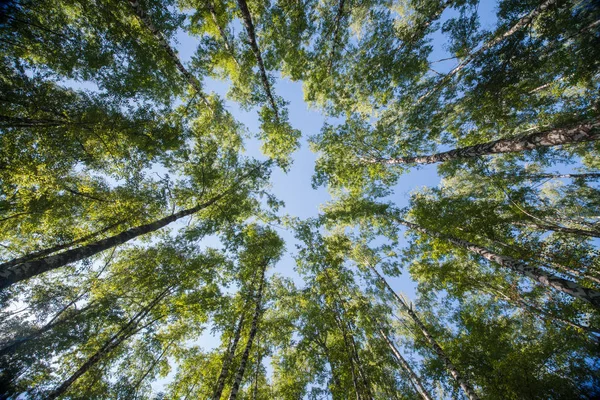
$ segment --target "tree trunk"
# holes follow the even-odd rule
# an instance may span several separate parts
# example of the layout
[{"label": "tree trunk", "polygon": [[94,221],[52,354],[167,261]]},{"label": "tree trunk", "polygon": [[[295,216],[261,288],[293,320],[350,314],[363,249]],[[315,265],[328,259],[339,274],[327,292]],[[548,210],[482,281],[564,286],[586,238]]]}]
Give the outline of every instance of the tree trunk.
[{"label": "tree trunk", "polygon": [[510,257],[498,255],[483,247],[464,240],[449,236],[444,235],[437,232],[426,229],[418,225],[396,218],[397,222],[409,228],[422,233],[426,235],[447,241],[472,253],[477,254],[490,261],[507,268],[523,276],[526,276],[544,285],[552,288],[588,303],[594,307],[600,310],[600,292],[593,289],[586,288],[574,282],[564,279],[535,267],[533,267],[522,261],[516,260]]},{"label": "tree trunk", "polygon": [[265,261],[262,271],[262,278],[260,282],[257,294],[256,293],[255,309],[249,334],[242,358],[234,380],[229,398],[229,400],[235,400],[238,394],[251,350],[253,341],[258,329],[258,323],[262,310],[262,302],[263,290],[265,282],[265,274],[268,261]]},{"label": "tree trunk", "polygon": [[59,386],[50,393],[45,400],[53,400],[64,394],[69,387],[80,377],[104,357],[117,347],[134,333],[136,328],[141,320],[173,289],[169,287],[162,292],[151,302],[145,307],[133,316],[126,325],[125,325],[116,333],[105,342],[103,346],[99,349],[74,373]]},{"label": "tree trunk", "polygon": [[156,359],[155,358],[149,367],[136,383],[133,387],[133,399],[137,398],[137,393],[143,382],[146,378],[152,371],[164,356],[169,348],[173,343],[173,341],[171,341],[165,347]]},{"label": "tree trunk", "polygon": [[208,207],[227,195],[233,188],[218,195],[206,202],[155,221],[151,223],[132,228],[118,234],[95,242],[51,256],[23,263],[18,265],[0,269],[0,289],[5,288],[15,283],[40,274],[92,256],[110,248],[127,242],[145,234],[155,231],[177,220],[187,216],[192,215],[201,210]]},{"label": "tree trunk", "polygon": [[225,49],[229,52],[237,66],[239,67],[240,65],[235,55],[233,43],[231,43],[224,28],[220,25],[218,19],[215,7],[212,0],[207,0],[206,5],[211,14],[213,21],[217,27],[219,31],[221,37],[224,43]]},{"label": "tree trunk", "polygon": [[0,357],[13,353],[22,345],[39,337],[61,323],[68,321],[77,315],[91,308],[93,303],[91,303],[81,309],[76,311],[77,312],[59,320],[58,319],[67,309],[75,303],[79,299],[75,299],[69,303],[64,307],[47,323],[36,331],[25,337],[17,338],[5,344],[0,350]]},{"label": "tree trunk", "polygon": [[524,177],[531,180],[554,179],[596,179],[600,178],[600,173],[583,173],[563,174],[542,173],[538,174],[526,175]]},{"label": "tree trunk", "polygon": [[414,372],[412,368],[400,353],[394,344],[380,327],[379,331],[383,338],[390,348],[395,357],[402,368],[409,374],[410,380],[412,384],[415,389],[424,400],[433,400],[426,389],[423,385],[419,376]]},{"label": "tree trunk", "polygon": [[[339,379],[336,373],[337,367],[332,360],[329,350],[326,344],[327,336],[322,340],[319,336],[315,336],[314,341],[317,345],[323,349],[323,352],[331,370],[331,381],[333,382],[333,386],[339,390],[341,390],[341,384]],[[330,391],[332,399],[336,400],[336,397],[334,393],[333,388],[330,387]]]},{"label": "tree trunk", "polygon": [[573,228],[564,227],[559,225],[553,224],[542,224],[529,221],[525,223],[517,223],[516,225],[526,226],[535,228],[539,230],[552,231],[589,237],[600,238],[600,232],[596,231]]},{"label": "tree trunk", "polygon": [[174,49],[170,45],[163,35],[152,22],[150,18],[137,0],[129,0],[129,2],[141,24],[147,28],[151,32],[155,39],[166,52],[177,68],[187,81],[195,90],[201,98],[206,106],[210,106],[210,104],[202,92],[201,82],[185,68],[181,62]]},{"label": "tree trunk", "polygon": [[0,271],[12,266],[44,256],[48,255],[67,248],[79,243],[84,242],[90,239],[99,235],[107,232],[125,221],[121,220],[119,222],[112,224],[105,228],[99,231],[92,233],[81,238],[65,244],[58,245],[25,255],[0,264]]},{"label": "tree trunk", "polygon": [[366,159],[365,161],[371,163],[379,163],[389,165],[414,164],[428,164],[453,160],[481,157],[486,155],[517,152],[543,147],[550,147],[600,140],[600,120],[597,119],[586,123],[581,123],[575,126],[557,128],[518,137],[506,139],[501,139],[485,143],[459,148],[436,154],[420,156],[395,158],[389,159]]},{"label": "tree trunk", "polygon": [[436,92],[451,79],[451,78],[462,70],[475,59],[475,57],[495,46],[503,40],[511,36],[528,25],[538,16],[554,4],[558,2],[558,0],[546,0],[540,5],[525,16],[520,19],[507,31],[501,35],[497,36],[488,42],[483,44],[480,48],[472,52],[465,57],[463,61],[442,78],[435,86],[417,100],[417,104],[421,103],[425,99]]},{"label": "tree trunk", "polygon": [[508,302],[514,304],[520,308],[537,316],[541,319],[555,321],[589,333],[595,342],[598,342],[598,337],[593,334],[600,335],[600,331],[597,330],[588,326],[585,326],[557,316],[550,312],[546,311],[535,305],[529,303],[523,298],[521,294],[515,292],[508,295],[488,284],[484,284],[484,286],[489,288],[488,293],[502,298]]},{"label": "tree trunk", "polygon": [[262,83],[266,94],[275,116],[276,123],[279,123],[279,111],[272,93],[272,89],[270,84],[268,78],[262,57],[257,41],[254,26],[251,15],[245,0],[236,0],[242,17],[242,21],[245,27],[246,32],[248,36],[248,42],[253,52],[257,62]]},{"label": "tree trunk", "polygon": [[233,360],[241,334],[245,317],[245,313],[242,313],[234,333],[233,341],[228,347],[216,385],[212,398],[214,400],[218,400],[221,398],[222,394],[225,384],[225,382],[229,374],[230,365]]},{"label": "tree trunk", "polygon": [[447,0],[439,6],[431,16],[430,16],[422,23],[417,26],[414,31],[411,32],[406,39],[402,40],[401,44],[397,47],[396,51],[402,51],[405,49],[411,49],[415,42],[423,38],[423,35],[432,23],[439,19],[445,9],[449,7],[455,0]]},{"label": "tree trunk", "polygon": [[338,5],[337,11],[334,23],[334,30],[333,34],[331,50],[329,55],[328,68],[328,75],[331,74],[332,68],[337,46],[339,41],[339,33],[340,27],[344,13],[345,0],[339,0]]},{"label": "tree trunk", "polygon": [[431,347],[443,363],[450,374],[459,385],[470,400],[480,400],[470,383],[459,373],[457,369],[434,338],[431,335],[426,327],[415,312],[413,310],[391,287],[382,275],[378,272],[374,266],[368,265],[371,270],[375,272],[379,279],[387,288],[395,298],[403,311],[405,311],[417,326]]}]

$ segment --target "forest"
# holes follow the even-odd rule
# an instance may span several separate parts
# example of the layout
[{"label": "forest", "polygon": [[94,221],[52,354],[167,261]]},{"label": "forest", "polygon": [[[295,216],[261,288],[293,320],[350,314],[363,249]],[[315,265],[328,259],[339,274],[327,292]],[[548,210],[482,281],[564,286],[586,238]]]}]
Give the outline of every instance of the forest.
[{"label": "forest", "polygon": [[600,0],[2,0],[0,8],[0,399],[244,400],[600,399]]}]

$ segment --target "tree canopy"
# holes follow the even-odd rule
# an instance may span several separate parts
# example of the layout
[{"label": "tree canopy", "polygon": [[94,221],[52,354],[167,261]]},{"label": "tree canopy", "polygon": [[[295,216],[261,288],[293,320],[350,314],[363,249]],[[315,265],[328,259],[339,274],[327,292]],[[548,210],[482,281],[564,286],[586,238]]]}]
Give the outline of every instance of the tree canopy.
[{"label": "tree canopy", "polygon": [[[592,399],[600,397],[600,8],[597,0],[499,0],[493,5],[475,0],[272,0],[105,0],[8,0],[0,5],[0,399],[285,399],[396,399]],[[288,178],[304,144],[315,154],[312,190],[326,189],[330,199],[309,217],[301,218],[275,194],[276,176]],[[290,116],[297,107],[309,107],[325,120],[319,132],[309,132]],[[407,176],[434,167],[436,178],[413,187]],[[303,87],[304,102],[296,105],[285,87],[290,81]],[[310,189],[294,182],[294,194],[302,200]]]}]

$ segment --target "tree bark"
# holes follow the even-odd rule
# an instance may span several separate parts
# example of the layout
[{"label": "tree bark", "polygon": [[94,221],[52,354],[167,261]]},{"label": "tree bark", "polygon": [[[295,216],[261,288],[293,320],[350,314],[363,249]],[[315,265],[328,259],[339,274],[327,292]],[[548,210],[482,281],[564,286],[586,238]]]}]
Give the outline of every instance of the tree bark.
[{"label": "tree bark", "polygon": [[528,222],[524,223],[517,223],[517,225],[532,227],[541,230],[560,232],[564,233],[597,238],[600,238],[600,232],[596,231],[565,227],[559,225],[553,224],[542,224],[534,222]]},{"label": "tree bark", "polygon": [[235,55],[233,43],[231,43],[224,28],[220,25],[218,20],[217,13],[212,0],[207,0],[206,3],[207,7],[211,14],[213,21],[217,27],[219,31],[221,37],[224,43],[225,49],[229,52],[237,66],[239,67],[240,65]]},{"label": "tree bark", "polygon": [[185,68],[181,62],[174,49],[170,45],[164,36],[152,22],[150,18],[137,0],[129,0],[129,3],[141,24],[147,28],[151,32],[155,39],[168,55],[177,68],[187,81],[196,91],[206,106],[210,106],[210,104],[202,92],[201,82]]},{"label": "tree bark", "polygon": [[275,119],[278,124],[279,122],[279,111],[272,93],[272,89],[268,79],[262,56],[256,38],[255,29],[249,9],[245,0],[236,0],[242,17],[242,21],[245,27],[246,32],[248,36],[248,42],[253,52],[257,62],[262,83],[266,94],[273,111],[275,114]]},{"label": "tree bark", "polygon": [[424,400],[433,400],[426,389],[423,385],[419,376],[414,372],[412,368],[400,353],[394,344],[380,327],[379,331],[382,336],[394,355],[401,367],[409,374],[410,380],[412,384],[415,389]]},{"label": "tree bark", "polygon": [[446,369],[462,389],[467,397],[471,400],[480,400],[470,383],[459,373],[457,369],[434,338],[418,316],[414,311],[391,287],[385,279],[377,270],[374,266],[368,265],[371,270],[376,274],[379,279],[395,298],[403,311],[406,312],[417,326],[433,350],[444,364]]},{"label": "tree bark", "polygon": [[233,341],[228,347],[216,385],[212,398],[214,400],[218,400],[221,398],[223,390],[224,390],[225,382],[229,374],[230,365],[233,360],[241,334],[245,317],[245,313],[242,313],[234,333]]},{"label": "tree bark", "polygon": [[480,54],[490,49],[495,46],[503,40],[511,36],[528,25],[537,17],[558,1],[559,0],[546,0],[528,14],[520,19],[507,31],[501,35],[495,37],[488,42],[483,44],[480,48],[467,55],[462,62],[461,62],[438,82],[435,84],[436,85],[417,100],[417,104],[419,104],[424,100],[439,90],[444,85],[455,75],[465,68],[469,64]]},{"label": "tree bark", "polygon": [[256,296],[255,309],[249,334],[242,358],[234,380],[229,398],[229,400],[235,400],[238,394],[251,350],[253,341],[258,329],[258,321],[262,312],[262,299],[265,280],[265,274],[268,261],[266,259],[262,269],[262,276]]},{"label": "tree bark", "polygon": [[339,35],[340,27],[342,19],[344,12],[345,0],[339,0],[338,5],[336,16],[334,22],[334,30],[333,34],[331,52],[330,50],[328,65],[328,74],[330,74],[332,69],[337,46],[339,41]]},{"label": "tree bark", "polygon": [[398,218],[394,218],[397,222],[411,229],[429,236],[445,240],[474,254],[477,254],[490,261],[507,268],[519,274],[530,278],[542,284],[553,288],[561,292],[584,301],[596,308],[600,310],[600,292],[593,289],[586,288],[574,282],[564,279],[535,267],[533,267],[522,261],[514,259],[508,256],[503,256],[495,253],[483,247],[464,240],[442,234],[438,232],[429,230],[420,226]]},{"label": "tree bark", "polygon": [[401,44],[397,47],[396,51],[401,51],[407,48],[411,49],[415,42],[423,37],[423,35],[432,23],[440,18],[445,9],[449,7],[455,0],[447,0],[439,6],[432,15],[425,19],[425,21],[417,26],[415,30],[414,30],[409,34],[407,39],[402,40]]},{"label": "tree bark", "polygon": [[528,303],[519,293],[512,293],[508,295],[488,284],[484,284],[484,286],[489,288],[488,293],[492,294],[492,295],[501,297],[508,302],[514,304],[522,309],[531,313],[543,320],[545,319],[558,322],[589,333],[596,343],[598,341],[598,337],[594,335],[600,335],[600,331],[590,327],[579,324],[555,315],[552,313],[542,309],[536,305]]},{"label": "tree bark", "polygon": [[48,255],[67,248],[79,243],[84,242],[90,239],[99,235],[107,232],[125,221],[122,220],[118,222],[110,225],[97,232],[94,232],[81,238],[65,244],[52,246],[52,247],[37,251],[11,260],[4,263],[0,264],[0,271],[12,266],[44,256]]},{"label": "tree bark", "polygon": [[134,333],[141,320],[146,317],[149,312],[173,289],[169,287],[162,292],[151,302],[132,317],[127,324],[123,326],[120,330],[108,339],[101,348],[96,351],[81,367],[48,395],[45,400],[53,400],[64,394],[71,385],[80,377],[98,362],[105,356],[117,347]]},{"label": "tree bark", "polygon": [[22,345],[41,336],[52,329],[56,326],[62,323],[70,320],[77,315],[88,310],[93,305],[91,303],[72,314],[59,320],[58,318],[83,295],[80,295],[79,297],[70,302],[65,306],[47,323],[36,331],[25,337],[17,338],[3,345],[3,346],[0,350],[0,357],[13,353]]},{"label": "tree bark", "polygon": [[21,264],[0,269],[0,289],[6,288],[15,283],[40,274],[86,258],[99,253],[110,248],[127,242],[145,234],[155,231],[179,219],[196,213],[201,210],[206,208],[215,203],[228,194],[234,188],[231,188],[206,202],[185,210],[180,211],[167,217],[157,220],[151,223],[135,227],[115,235],[74,249],[68,250],[58,254],[34,260],[25,262]]},{"label": "tree bark", "polygon": [[440,153],[429,155],[409,157],[404,157],[388,159],[372,159],[364,161],[371,163],[378,163],[390,165],[413,164],[428,164],[453,160],[481,157],[486,155],[526,151],[542,147],[551,147],[600,140],[600,120],[597,119],[590,122],[582,123],[574,126],[557,128],[518,137],[506,139],[501,139],[485,143],[455,149]]},{"label": "tree bark", "polygon": [[600,178],[600,173],[583,173],[563,174],[541,173],[539,174],[525,175],[524,177],[531,180],[554,179],[562,179],[560,178],[569,179],[596,179]]}]

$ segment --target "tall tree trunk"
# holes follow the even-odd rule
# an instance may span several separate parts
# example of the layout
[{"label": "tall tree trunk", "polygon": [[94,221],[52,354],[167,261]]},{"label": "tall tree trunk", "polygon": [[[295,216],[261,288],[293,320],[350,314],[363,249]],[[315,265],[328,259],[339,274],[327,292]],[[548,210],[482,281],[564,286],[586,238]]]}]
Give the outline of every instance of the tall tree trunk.
[{"label": "tall tree trunk", "polygon": [[260,337],[261,336],[257,337],[257,358],[255,374],[254,383],[254,387],[253,391],[252,400],[257,400],[258,394],[258,386],[259,386],[258,382],[260,375],[260,368],[262,361],[262,354],[260,350]]},{"label": "tall tree trunk", "polygon": [[410,305],[393,290],[385,278],[379,273],[375,267],[369,264],[369,268],[373,271],[384,285],[395,298],[403,311],[410,317],[417,326],[431,347],[443,363],[446,369],[462,389],[466,396],[471,400],[480,400],[470,383],[459,373],[457,369],[434,338]]},{"label": "tall tree trunk", "polygon": [[129,3],[141,24],[147,28],[151,32],[155,39],[168,55],[177,68],[187,81],[195,90],[198,95],[206,106],[210,106],[210,104],[202,92],[201,82],[185,68],[181,62],[174,49],[170,45],[164,36],[152,22],[150,18],[137,0],[129,0]]},{"label": "tall tree trunk", "polygon": [[211,14],[213,21],[217,27],[219,31],[221,37],[224,43],[225,49],[229,52],[237,66],[239,67],[240,65],[235,55],[233,43],[230,40],[224,28],[219,24],[217,13],[214,5],[213,0],[207,0],[206,5]]},{"label": "tall tree trunk", "polygon": [[336,54],[336,50],[338,45],[339,39],[339,35],[340,27],[344,13],[345,0],[339,0],[337,10],[336,16],[334,22],[334,28],[332,42],[331,50],[329,56],[327,73],[330,74],[333,66],[333,62]]},{"label": "tall tree trunk", "polygon": [[[341,389],[341,385],[340,380],[336,372],[337,367],[332,360],[329,350],[326,344],[327,338],[322,339],[318,336],[314,336],[314,341],[317,345],[323,349],[323,352],[331,370],[331,381],[333,382],[333,386],[338,389]],[[337,399],[334,392],[330,386],[330,392],[333,400]]]},{"label": "tall tree trunk", "polygon": [[274,113],[276,122],[279,123],[279,111],[272,93],[272,89],[268,79],[262,56],[256,38],[255,29],[248,6],[245,0],[237,0],[238,7],[240,11],[245,29],[248,36],[248,42],[253,52],[257,62],[262,83],[267,97]]},{"label": "tall tree trunk", "polygon": [[464,240],[442,234],[398,218],[394,218],[397,222],[409,228],[429,236],[445,240],[472,253],[477,254],[490,261],[507,268],[519,274],[530,278],[542,284],[553,288],[559,291],[584,301],[596,308],[600,309],[600,292],[593,289],[586,288],[574,282],[564,279],[535,267],[533,267],[522,261],[516,260],[508,256],[501,256],[483,247]]},{"label": "tall tree trunk", "polygon": [[5,288],[15,283],[40,274],[66,265],[73,262],[79,261],[113,247],[127,242],[138,237],[148,233],[153,232],[177,220],[195,213],[212,205],[230,193],[236,186],[214,197],[208,201],[191,208],[183,210],[164,218],[155,221],[151,223],[132,228],[115,235],[74,249],[68,250],[58,254],[26,262],[18,265],[0,269],[0,289]]},{"label": "tall tree trunk", "polygon": [[162,292],[151,302],[137,313],[116,333],[112,336],[74,373],[48,395],[45,400],[52,400],[57,398],[66,392],[69,387],[80,377],[103,358],[133,334],[138,326],[141,320],[146,317],[151,310],[172,290],[171,286]]},{"label": "tall tree trunk", "polygon": [[262,299],[265,280],[265,276],[268,260],[265,260],[262,270],[262,276],[256,296],[255,305],[255,309],[247,342],[242,356],[241,361],[234,380],[229,398],[229,400],[235,400],[238,394],[251,350],[253,341],[258,329],[258,323],[262,310]]},{"label": "tall tree trunk", "polygon": [[511,36],[528,25],[537,17],[558,1],[559,0],[546,0],[528,14],[517,21],[509,30],[485,43],[478,49],[472,52],[465,57],[463,61],[442,78],[435,86],[418,99],[417,104],[420,103],[428,97],[436,92],[444,85],[455,75],[465,68],[469,64],[480,54],[490,49],[495,46],[503,40]]},{"label": "tall tree trunk", "polygon": [[157,358],[155,358],[149,367],[142,376],[138,379],[136,383],[133,387],[133,399],[137,398],[137,394],[143,382],[146,378],[152,371],[164,356],[169,348],[173,343],[171,340],[165,347],[162,351]]},{"label": "tall tree trunk", "polygon": [[402,40],[401,44],[397,47],[396,51],[401,51],[407,48],[410,50],[416,41],[422,39],[424,34],[431,24],[440,18],[445,9],[449,7],[455,0],[446,0],[445,2],[440,4],[438,8],[428,17],[411,32],[406,39]]},{"label": "tall tree trunk", "polygon": [[510,294],[505,294],[500,290],[484,282],[483,286],[488,288],[488,293],[502,298],[506,301],[515,305],[522,309],[531,313],[543,320],[555,321],[565,325],[567,325],[582,331],[587,332],[594,341],[598,343],[598,337],[593,334],[600,335],[600,331],[597,330],[588,326],[585,326],[563,318],[542,309],[538,306],[530,303],[526,301],[521,294],[514,292]]},{"label": "tall tree trunk", "polygon": [[26,343],[38,338],[58,325],[70,320],[81,313],[86,311],[92,307],[93,303],[91,303],[65,318],[58,320],[59,316],[65,313],[68,308],[72,306],[78,299],[75,299],[69,303],[58,312],[50,321],[40,328],[27,336],[17,338],[3,345],[3,346],[0,350],[0,357],[13,353],[21,346]]},{"label": "tall tree trunk", "polygon": [[521,176],[517,175],[518,177],[522,177],[526,179],[532,180],[555,179],[596,179],[600,178],[600,173],[584,173],[562,174],[541,173],[537,174],[526,174]]},{"label": "tall tree trunk", "polygon": [[218,400],[221,398],[224,388],[226,380],[229,374],[230,366],[233,360],[241,334],[245,317],[245,312],[240,317],[239,321],[234,332],[234,336],[232,341],[228,347],[216,385],[212,398],[214,400]]},{"label": "tall tree trunk", "polygon": [[565,227],[555,224],[544,224],[535,222],[531,222],[522,222],[516,223],[516,225],[532,227],[539,230],[552,231],[589,237],[600,238],[600,232],[591,230],[586,230],[577,228],[573,228]]},{"label": "tall tree trunk", "polygon": [[453,160],[473,158],[481,157],[486,155],[506,153],[519,152],[544,147],[549,147],[580,143],[585,142],[600,140],[600,119],[596,119],[592,121],[573,126],[556,128],[508,139],[501,139],[485,143],[459,148],[436,154],[420,156],[395,158],[389,159],[363,159],[363,161],[370,163],[379,163],[389,165],[414,164],[428,164]]},{"label": "tall tree trunk", "polygon": [[67,248],[79,243],[84,242],[97,236],[107,232],[113,228],[119,225],[125,221],[121,220],[104,228],[99,231],[92,233],[74,241],[60,245],[57,245],[22,256],[0,264],[0,271],[6,268],[32,260],[41,257],[48,255]]},{"label": "tall tree trunk", "polygon": [[412,384],[415,389],[424,400],[434,400],[429,394],[427,390],[423,385],[419,376],[415,373],[410,365],[404,358],[394,344],[380,327],[379,331],[382,336],[400,365],[408,374],[410,378]]}]

